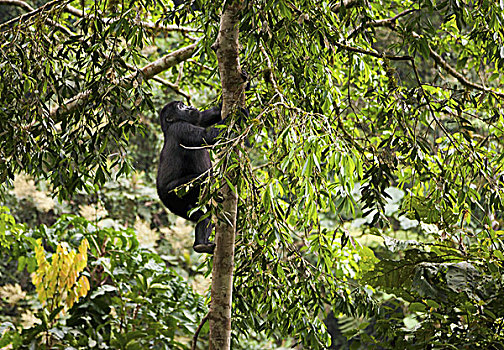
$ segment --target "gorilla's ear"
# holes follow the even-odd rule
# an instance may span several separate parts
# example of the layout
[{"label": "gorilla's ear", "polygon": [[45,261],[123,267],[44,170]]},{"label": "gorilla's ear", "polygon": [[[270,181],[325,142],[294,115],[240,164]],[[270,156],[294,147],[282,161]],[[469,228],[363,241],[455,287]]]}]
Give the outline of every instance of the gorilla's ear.
[{"label": "gorilla's ear", "polygon": [[169,113],[167,112],[161,117],[163,118],[165,122],[170,122],[174,120],[173,115],[173,113]]}]

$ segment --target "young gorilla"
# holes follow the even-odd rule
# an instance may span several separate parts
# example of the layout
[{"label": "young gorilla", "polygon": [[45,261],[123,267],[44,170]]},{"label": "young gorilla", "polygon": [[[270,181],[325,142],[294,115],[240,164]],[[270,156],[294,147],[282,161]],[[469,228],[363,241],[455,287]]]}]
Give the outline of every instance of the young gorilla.
[{"label": "young gorilla", "polygon": [[187,183],[205,173],[211,168],[210,152],[202,146],[214,144],[220,130],[214,127],[208,128],[215,124],[223,124],[220,107],[215,107],[201,112],[195,108],[186,106],[182,102],[176,101],[167,104],[160,112],[160,121],[165,140],[161,153],[157,176],[157,190],[159,197],[163,203],[170,211],[179,216],[197,223],[195,230],[195,241],[192,249],[199,253],[213,253],[215,246],[209,239],[213,226],[209,217],[200,220],[204,213],[201,209],[188,215],[189,211],[198,206],[198,202],[200,191],[200,184],[202,180],[198,180],[191,184],[188,192],[180,197],[172,190]]}]

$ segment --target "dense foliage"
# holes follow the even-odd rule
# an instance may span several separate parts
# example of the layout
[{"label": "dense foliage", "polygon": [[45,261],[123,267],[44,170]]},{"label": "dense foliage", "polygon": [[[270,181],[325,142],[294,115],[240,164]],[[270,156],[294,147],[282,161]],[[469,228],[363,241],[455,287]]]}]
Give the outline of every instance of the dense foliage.
[{"label": "dense foliage", "polygon": [[[18,271],[25,269],[49,284],[53,279],[40,273],[44,250],[37,244],[43,239],[49,250],[56,251],[52,256],[53,265],[61,246],[56,242],[63,241],[75,247],[89,241],[88,271],[84,277],[92,282],[93,290],[89,293],[84,290],[78,303],[68,302],[72,295],[64,290],[66,284],[54,283],[53,293],[46,285],[44,304],[35,304],[37,322],[35,326],[18,334],[13,322],[3,322],[4,336],[0,345],[4,346],[11,343],[17,346],[35,346],[41,341],[52,347],[64,344],[84,348],[111,348],[124,349],[167,348],[178,343],[173,337],[182,335],[191,336],[197,326],[196,321],[203,311],[203,299],[193,293],[184,281],[166,266],[163,260],[158,255],[141,248],[132,230],[117,231],[111,228],[100,228],[81,217],[63,216],[51,227],[42,226],[31,232],[16,222],[3,207],[0,226],[4,227],[1,245],[12,249],[11,257],[19,261]],[[66,302],[69,308],[63,308],[62,302]],[[68,254],[62,254],[61,259],[68,258]]]},{"label": "dense foliage", "polygon": [[[240,23],[241,62],[245,65],[252,85],[246,97],[251,118],[236,130],[228,132],[214,148],[213,181],[208,183],[205,199],[216,198],[223,183],[231,185],[240,195],[233,313],[234,349],[289,347],[355,349],[504,348],[503,282],[504,111],[504,3],[490,0],[470,1],[364,1],[246,0]],[[217,62],[211,47],[216,37],[223,1],[175,5],[161,1],[30,1],[39,10],[20,17],[2,0],[0,6],[10,8],[0,25],[0,172],[3,202],[13,214],[2,208],[0,227],[3,272],[0,284],[12,286],[22,297],[13,302],[3,293],[2,346],[12,343],[15,348],[36,344],[65,348],[187,348],[205,310],[202,298],[188,284],[210,272],[211,258],[196,258],[177,237],[190,238],[192,232],[161,209],[152,185],[161,138],[156,111],[170,99],[190,100],[201,106],[218,99]],[[36,241],[41,238],[49,260],[56,258],[58,246],[76,249],[85,237],[90,244],[87,266],[83,273],[90,281],[90,291],[61,315],[62,307],[50,309],[37,302],[28,274],[37,270]],[[22,325],[21,314],[36,312],[37,325]],[[154,233],[153,243],[138,246],[145,232]],[[214,217],[221,219],[218,201],[212,201]],[[231,171],[239,173],[236,185],[225,176]],[[96,215],[84,220],[84,209],[92,207]]]}]

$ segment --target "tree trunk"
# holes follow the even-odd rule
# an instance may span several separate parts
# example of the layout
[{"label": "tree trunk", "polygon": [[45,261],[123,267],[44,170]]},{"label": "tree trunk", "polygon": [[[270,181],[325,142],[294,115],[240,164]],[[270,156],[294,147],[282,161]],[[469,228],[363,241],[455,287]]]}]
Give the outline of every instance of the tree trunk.
[{"label": "tree trunk", "polygon": [[[210,335],[210,350],[229,350],[231,343],[231,311],[233,280],[234,253],[237,207],[237,194],[226,184],[222,191],[224,199],[222,212],[220,216],[225,216],[225,219],[219,219],[216,230],[216,248],[214,254],[212,277],[211,300],[209,317]],[[218,61],[223,94],[222,116],[226,117],[231,111],[244,104],[244,81],[238,57],[239,51],[238,39],[239,29],[239,14],[242,7],[242,0],[232,0],[225,3],[217,39],[213,46],[216,51]],[[226,175],[231,182],[235,183],[236,173]]]}]

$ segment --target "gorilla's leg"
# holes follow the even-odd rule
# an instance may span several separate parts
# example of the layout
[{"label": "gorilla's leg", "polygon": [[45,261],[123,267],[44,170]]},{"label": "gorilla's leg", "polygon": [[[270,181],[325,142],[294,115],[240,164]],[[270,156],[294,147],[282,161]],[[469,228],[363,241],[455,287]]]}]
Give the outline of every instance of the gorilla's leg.
[{"label": "gorilla's leg", "polygon": [[196,252],[201,253],[207,253],[212,254],[215,248],[215,243],[209,241],[209,238],[213,229],[213,225],[211,222],[210,218],[206,217],[208,218],[203,219],[197,223],[195,230],[195,242],[193,248]]},{"label": "gorilla's leg", "polygon": [[[202,219],[205,214],[202,210],[198,210],[190,214],[188,213],[196,207],[197,207],[200,189],[199,185],[195,184],[190,190],[181,197],[177,196],[173,190],[170,190],[165,193],[162,199],[168,209],[175,214],[193,222],[197,223],[195,230],[195,241],[193,247],[194,250],[199,253],[207,253],[212,254],[215,248],[215,244],[209,241],[213,226],[209,217]],[[184,183],[188,183],[186,179]]]}]

